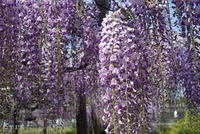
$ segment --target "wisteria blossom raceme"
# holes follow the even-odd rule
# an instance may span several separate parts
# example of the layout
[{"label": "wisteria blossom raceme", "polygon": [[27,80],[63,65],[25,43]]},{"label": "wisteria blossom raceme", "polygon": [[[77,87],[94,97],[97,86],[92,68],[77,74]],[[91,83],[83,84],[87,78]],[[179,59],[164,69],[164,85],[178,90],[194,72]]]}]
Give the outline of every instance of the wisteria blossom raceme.
[{"label": "wisteria blossom raceme", "polygon": [[[199,101],[200,96],[198,95],[200,95],[199,88],[200,90],[199,77],[200,77],[199,74],[200,69],[199,67],[200,61],[199,48],[200,44],[196,42],[194,43],[195,47],[191,51],[187,52],[187,55],[185,57],[183,67],[184,71],[183,72],[183,77],[185,89],[185,95],[194,105],[195,103],[195,108],[196,106],[199,112],[200,109],[200,99]],[[187,41],[186,43],[188,43]]]},{"label": "wisteria blossom raceme", "polygon": [[[154,100],[149,99],[148,102],[152,104],[146,107],[147,114],[149,110],[154,104],[156,111],[157,117],[161,115],[159,114],[162,110],[162,101],[165,101],[166,94],[171,93],[175,95],[181,90],[178,85],[183,81],[183,66],[184,62],[183,57],[187,57],[186,50],[187,46],[184,46],[186,39],[180,37],[175,34],[170,30],[171,26],[170,21],[168,22],[165,18],[169,12],[167,8],[167,1],[162,1],[165,5],[164,7],[156,6],[155,9],[146,5],[141,8],[146,8],[146,12],[142,12],[137,6],[137,2],[133,4],[133,9],[137,13],[127,16],[130,18],[126,19],[128,12],[121,9],[122,13],[125,13],[125,16],[121,16],[119,14],[115,13],[107,17],[103,24],[102,39],[99,45],[100,51],[101,70],[99,71],[101,84],[106,90],[106,94],[104,96],[104,101],[107,107],[104,109],[105,115],[103,119],[108,125],[106,132],[131,132],[123,129],[124,127],[129,128],[128,122],[122,122],[117,114],[122,112],[121,108],[118,113],[117,111],[118,100],[124,102],[122,106],[127,113],[126,101],[122,98],[125,96],[127,87],[122,87],[127,84],[129,80],[132,85],[130,89],[136,88],[133,93],[138,93],[137,90],[140,86],[134,86],[142,80],[143,86],[146,81],[148,89],[147,91],[148,93],[146,98],[154,98]],[[147,38],[138,39],[139,36],[134,37],[137,32],[133,32],[130,36],[127,34],[124,35],[117,30],[123,31],[123,25],[130,26],[126,29],[142,27],[144,32],[142,34],[148,33]],[[131,66],[128,62],[132,61],[128,55],[132,54],[134,55],[130,57],[136,57],[131,68],[133,71],[138,70],[139,75],[134,73],[130,76],[139,76],[140,79],[132,79],[129,75],[129,70],[126,66]],[[134,48],[129,42],[130,41],[134,42],[134,44],[138,44],[138,40],[143,41],[144,39],[143,43],[147,43],[145,49],[139,46],[139,49]],[[147,50],[145,54],[146,59],[143,60],[146,62],[141,62],[140,56],[143,51],[141,50]],[[146,133],[146,130],[136,127],[134,130],[138,131],[138,133]],[[146,80],[140,78],[141,78],[142,71],[147,72]],[[148,13],[147,17],[142,18],[142,14]],[[133,98],[135,104],[141,103],[136,101],[136,97]],[[120,124],[127,124],[124,126],[119,128]],[[140,24],[131,23],[131,21],[134,22],[140,22]],[[124,94],[117,94],[119,90]],[[121,57],[125,58],[124,61],[121,61]],[[144,26],[146,21],[148,27]],[[123,47],[119,45],[122,41]],[[123,21],[118,20],[119,16]],[[122,51],[129,52],[133,53],[124,53]],[[155,18],[160,18],[158,22]],[[144,65],[146,64],[145,68],[140,65]],[[126,23],[128,19],[129,22],[129,23]],[[124,5],[128,7],[130,5]],[[136,51],[136,55],[133,52]],[[123,56],[119,55],[123,53]],[[117,98],[119,95],[121,98]],[[120,26],[116,28],[119,24]],[[128,39],[126,37],[131,37]],[[125,68],[121,68],[125,66]]]},{"label": "wisteria blossom raceme", "polygon": [[[106,132],[109,133],[117,133],[121,132],[130,133],[145,133],[149,132],[148,115],[148,108],[149,104],[152,100],[150,83],[150,75],[148,72],[150,65],[147,60],[149,56],[149,49],[147,41],[149,39],[144,37],[145,33],[143,27],[140,27],[140,24],[136,22],[131,24],[125,20],[126,16],[125,17],[121,10],[111,13],[104,19],[103,24],[103,29],[101,33],[102,38],[99,46],[101,69],[99,72],[101,85],[105,89],[104,100],[105,106],[104,111],[105,115],[104,115],[103,119],[107,125]],[[130,24],[133,27],[129,27]]]},{"label": "wisteria blossom raceme", "polygon": [[184,44],[184,45],[187,49],[186,53],[185,54],[185,59],[183,59],[183,77],[185,89],[185,96],[193,103],[198,107],[199,107],[199,58],[199,51],[198,46],[199,48],[199,43],[196,42],[196,40],[199,40],[199,25],[200,27],[199,20],[199,13],[198,13],[200,2],[197,0],[191,1],[173,1],[174,5],[175,13],[174,13],[178,18],[176,24],[180,26],[181,30],[181,36],[185,37],[187,39]]},{"label": "wisteria blossom raceme", "polygon": [[[2,76],[6,75],[5,80],[1,81],[6,85],[11,87],[14,83],[9,80],[15,80],[18,82],[16,86],[19,90],[18,98],[19,98],[21,108],[27,108],[31,105],[36,103],[42,109],[46,112],[50,109],[52,114],[53,112],[55,119],[57,116],[61,117],[63,113],[63,107],[65,102],[67,90],[66,84],[67,82],[66,78],[67,66],[66,62],[68,53],[66,53],[66,45],[73,41],[66,37],[77,35],[83,37],[82,32],[81,25],[73,25],[82,21],[87,25],[95,29],[84,29],[91,35],[84,37],[85,43],[83,48],[88,50],[85,57],[89,57],[91,53],[97,53],[97,46],[91,44],[96,43],[95,38],[95,30],[98,31],[97,24],[91,17],[80,21],[82,13],[78,15],[75,5],[76,5],[76,1],[54,1],[56,2],[48,1],[14,1],[10,3],[7,1],[1,5],[1,27],[1,32],[5,36],[1,36],[1,60],[1,65],[8,63],[5,67],[2,65]],[[98,13],[93,12],[94,9],[86,9],[85,11],[86,16],[91,16],[95,17]],[[11,16],[6,16],[4,12],[8,12]],[[94,60],[98,59],[97,54]],[[7,70],[7,74],[3,73]],[[95,52],[90,53],[90,51],[94,51]],[[9,59],[11,63],[8,64]],[[11,7],[14,10],[10,10]],[[89,59],[85,59],[86,62]],[[92,64],[95,64],[93,60]],[[12,54],[12,56],[8,55]]]},{"label": "wisteria blossom raceme", "polygon": [[[18,53],[16,50],[18,49],[17,43],[18,45],[18,38],[19,30],[18,10],[21,9],[16,5],[18,4],[11,2],[13,1],[0,1],[0,78],[0,95],[1,99],[0,104],[0,111],[1,120],[3,121],[7,119],[11,119],[13,114],[12,113],[13,109],[16,108],[13,104],[13,102],[14,98],[10,96],[17,93],[17,88],[16,88],[18,85],[16,68],[18,68],[18,61],[17,63],[18,55],[17,57]],[[0,131],[4,131],[3,130],[2,126]]]}]

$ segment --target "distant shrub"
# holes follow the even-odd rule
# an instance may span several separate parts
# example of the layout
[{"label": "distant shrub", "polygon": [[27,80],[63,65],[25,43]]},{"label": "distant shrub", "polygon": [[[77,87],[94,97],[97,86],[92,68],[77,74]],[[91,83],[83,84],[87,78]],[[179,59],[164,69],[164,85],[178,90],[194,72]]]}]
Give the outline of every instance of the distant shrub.
[{"label": "distant shrub", "polygon": [[169,134],[200,134],[200,114],[198,114],[192,115],[190,111],[187,110],[185,115],[183,119],[177,122],[177,124],[173,126]]},{"label": "distant shrub", "polygon": [[161,127],[160,125],[154,133],[155,134],[168,134],[170,130],[170,127],[166,125],[161,125]]},{"label": "distant shrub", "polygon": [[155,134],[200,134],[200,114],[198,114],[192,115],[190,111],[187,110],[183,119],[180,119],[176,124],[171,127],[164,126],[160,126],[156,131]]}]

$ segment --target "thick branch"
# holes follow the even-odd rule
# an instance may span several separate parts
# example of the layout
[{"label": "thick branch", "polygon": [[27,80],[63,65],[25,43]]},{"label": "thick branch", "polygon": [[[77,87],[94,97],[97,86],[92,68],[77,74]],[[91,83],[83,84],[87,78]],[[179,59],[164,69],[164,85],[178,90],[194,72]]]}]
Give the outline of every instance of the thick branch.
[{"label": "thick branch", "polygon": [[108,11],[109,9],[110,11],[109,6],[109,0],[94,0],[100,11],[99,18],[99,24],[100,26],[102,22],[104,17],[105,17]]},{"label": "thick branch", "polygon": [[[96,5],[104,9],[110,11],[114,11],[109,8],[110,7],[105,6],[105,4],[102,5],[97,2],[99,0],[95,0]],[[106,2],[106,1],[105,0],[105,2]]]},{"label": "thick branch", "polygon": [[67,67],[66,70],[68,72],[73,72],[84,69],[90,64],[85,63],[85,64],[78,67]]}]

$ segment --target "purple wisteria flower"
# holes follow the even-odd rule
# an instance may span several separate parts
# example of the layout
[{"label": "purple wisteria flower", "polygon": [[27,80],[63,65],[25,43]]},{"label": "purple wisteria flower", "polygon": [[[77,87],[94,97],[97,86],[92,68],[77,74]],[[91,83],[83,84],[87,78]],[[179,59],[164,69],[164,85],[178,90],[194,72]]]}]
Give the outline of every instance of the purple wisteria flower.
[{"label": "purple wisteria flower", "polygon": [[101,42],[99,46],[101,69],[99,72],[101,84],[105,91],[103,98],[106,106],[104,109],[105,113],[103,119],[107,125],[106,132],[109,133],[117,133],[121,132],[130,133],[139,133],[143,131],[149,131],[148,122],[148,114],[147,109],[152,96],[151,97],[149,93],[151,92],[149,74],[147,70],[149,69],[150,65],[147,60],[149,55],[148,50],[147,38],[144,38],[145,33],[142,26],[136,22],[129,27],[129,22],[122,20],[126,18],[122,12],[122,9],[117,11],[109,14],[104,20],[102,24],[103,28],[101,33],[102,37]]}]

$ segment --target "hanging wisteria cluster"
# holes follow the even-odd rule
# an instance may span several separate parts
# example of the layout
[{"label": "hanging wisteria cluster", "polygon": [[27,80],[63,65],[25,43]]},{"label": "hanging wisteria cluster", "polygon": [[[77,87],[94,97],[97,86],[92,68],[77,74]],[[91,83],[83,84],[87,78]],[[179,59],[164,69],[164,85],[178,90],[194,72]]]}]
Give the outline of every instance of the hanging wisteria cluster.
[{"label": "hanging wisteria cluster", "polygon": [[175,11],[174,16],[175,14],[179,18],[175,25],[180,25],[181,35],[186,38],[184,45],[187,49],[185,53],[185,57],[186,58],[182,59],[183,63],[183,77],[185,88],[186,88],[185,95],[192,102],[194,102],[198,109],[199,111],[200,105],[200,91],[199,93],[200,85],[200,80],[199,82],[200,77],[199,73],[200,69],[199,67],[200,63],[199,50],[199,45],[200,43],[195,41],[198,39],[198,42],[200,38],[199,34],[200,26],[200,21],[199,17],[200,13],[200,1],[196,0],[192,1],[187,1],[183,2],[173,1],[175,5]]},{"label": "hanging wisteria cluster", "polygon": [[101,69],[99,72],[101,85],[105,90],[104,99],[105,106],[103,119],[107,127],[105,131],[108,133],[124,133],[131,134],[140,133],[142,134],[150,132],[149,120],[153,111],[156,115],[158,121],[163,108],[163,106],[169,94],[174,97],[184,89],[177,86],[184,83],[185,93],[186,97],[188,98],[199,107],[199,44],[194,40],[199,39],[198,34],[199,30],[199,22],[198,15],[199,5],[198,1],[186,2],[180,1],[182,8],[186,8],[186,13],[181,14],[184,10],[180,9],[180,5],[176,4],[173,8],[177,11],[177,16],[181,18],[188,14],[187,21],[194,20],[186,31],[186,28],[189,23],[176,22],[175,24],[181,27],[181,31],[185,28],[186,36],[176,34],[172,29],[173,25],[171,21],[171,10],[169,1],[130,1],[131,3],[124,1],[114,7],[117,9],[121,6],[122,8],[106,16],[103,22],[103,29],[101,33],[101,43],[99,44],[100,54]]},{"label": "hanging wisteria cluster", "polygon": [[10,94],[15,92],[15,87],[19,84],[15,81],[17,81],[16,68],[18,67],[18,63],[16,62],[18,58],[18,52],[16,51],[18,42],[18,36],[14,35],[18,35],[19,31],[18,27],[19,25],[18,12],[18,8],[15,3],[10,2],[4,4],[1,0],[0,5],[0,55],[0,75],[1,77],[0,82],[1,88],[0,95],[1,99],[0,101],[1,105],[0,110],[1,111],[0,115],[2,118],[2,120],[8,119],[12,119],[12,114],[11,110],[13,106],[12,103],[14,98],[10,96]]},{"label": "hanging wisteria cluster", "polygon": [[[12,117],[12,102],[10,101],[17,101],[18,105],[14,107],[18,109],[30,109],[31,105],[35,105],[44,112],[42,114],[44,121],[48,118],[55,120],[58,118],[62,118],[64,114],[65,104],[69,98],[69,85],[70,77],[79,78],[74,80],[76,86],[74,90],[78,92],[83,84],[88,84],[88,91],[93,87],[85,77],[88,75],[93,81],[97,80],[98,75],[94,68],[96,63],[95,62],[98,58],[98,48],[97,44],[98,40],[97,36],[99,30],[96,17],[98,16],[98,11],[94,6],[94,4],[87,5],[83,2],[77,2],[76,0],[56,1],[45,0],[39,1],[35,0],[27,1],[16,1],[0,1],[0,10],[1,16],[0,20],[1,44],[0,46],[1,52],[1,87],[6,90],[1,90],[1,98],[6,98],[2,100],[2,115],[4,119],[8,119],[8,117]],[[88,73],[79,73],[84,77],[76,77],[76,73],[70,74],[69,73],[78,71],[82,66],[85,71],[87,66],[92,69],[88,69]],[[67,49],[69,47],[75,54],[80,52],[77,50],[81,50],[84,58],[80,60],[82,56],[80,55],[69,58],[72,52]],[[90,75],[93,71],[94,76],[93,79]],[[72,41],[80,39],[79,43]],[[16,98],[13,100],[12,95]],[[79,62],[75,61],[79,58]]]},{"label": "hanging wisteria cluster", "polygon": [[103,110],[106,114],[103,118],[105,122],[109,122],[108,126],[106,130],[107,132],[113,128],[114,128],[113,132],[115,133],[121,131],[129,133],[136,133],[141,131],[145,133],[147,127],[148,117],[149,116],[145,116],[148,108],[148,102],[151,102],[152,98],[151,97],[150,75],[148,71],[150,67],[148,59],[149,53],[148,42],[144,35],[146,34],[143,28],[139,23],[133,21],[132,25],[126,21],[126,16],[120,10],[108,15],[107,20],[103,22],[103,26],[101,43],[99,44],[100,54],[100,59],[102,67],[100,71],[100,79],[101,83],[106,90],[106,94],[104,100],[106,104],[106,108]]},{"label": "hanging wisteria cluster", "polygon": [[[179,1],[173,0],[123,0],[120,2],[112,1],[111,10],[103,21],[100,27],[98,21],[99,12],[97,8],[94,4],[79,0],[0,0],[0,98],[0,115],[3,121],[12,117],[13,111],[24,109],[29,109],[33,105],[42,110],[42,114],[44,121],[50,119],[62,118],[66,109],[66,103],[69,103],[71,98],[75,97],[74,103],[78,115],[81,106],[91,105],[91,112],[99,113],[98,108],[104,103],[103,110],[104,114],[102,118],[106,127],[105,132],[108,134],[148,134],[151,130],[151,125],[150,123],[152,114],[156,115],[158,122],[169,94],[174,97],[184,89],[184,96],[195,105],[198,111],[200,110],[200,45],[199,41],[200,37],[200,0],[194,0]],[[178,19],[173,23],[171,19],[173,17]],[[178,27],[178,31],[174,31],[174,27]],[[174,12],[171,15],[172,7]],[[46,123],[43,128],[47,127]]]}]

